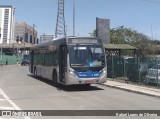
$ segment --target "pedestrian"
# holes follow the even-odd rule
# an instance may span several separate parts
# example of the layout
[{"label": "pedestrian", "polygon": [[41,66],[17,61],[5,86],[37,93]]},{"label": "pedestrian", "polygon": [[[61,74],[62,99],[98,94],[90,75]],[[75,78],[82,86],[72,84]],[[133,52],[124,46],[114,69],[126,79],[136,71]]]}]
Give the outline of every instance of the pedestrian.
[{"label": "pedestrian", "polygon": [[19,64],[18,59],[17,60],[17,64]]},{"label": "pedestrian", "polygon": [[6,65],[8,65],[8,59],[6,57]]}]

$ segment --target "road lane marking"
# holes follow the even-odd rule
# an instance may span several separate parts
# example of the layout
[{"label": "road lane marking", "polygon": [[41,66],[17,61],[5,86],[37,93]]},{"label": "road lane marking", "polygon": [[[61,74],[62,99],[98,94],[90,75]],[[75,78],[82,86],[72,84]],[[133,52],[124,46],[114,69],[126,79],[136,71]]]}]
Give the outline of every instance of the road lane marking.
[{"label": "road lane marking", "polygon": [[[23,110],[19,107],[11,100],[9,98],[3,91],[0,87],[0,92],[3,96],[5,99],[6,100],[14,107],[0,107],[0,111],[1,110],[5,109],[3,110],[15,110],[13,109],[17,110]],[[25,119],[32,119],[29,117],[22,117]],[[1,108],[2,108],[2,109],[1,109]],[[12,108],[12,109],[11,109],[11,108]]]},{"label": "road lane marking", "polygon": [[3,89],[0,89],[0,92],[2,92],[2,94],[7,101],[17,110],[21,110],[20,109],[14,102],[10,100],[8,96],[1,90]]}]

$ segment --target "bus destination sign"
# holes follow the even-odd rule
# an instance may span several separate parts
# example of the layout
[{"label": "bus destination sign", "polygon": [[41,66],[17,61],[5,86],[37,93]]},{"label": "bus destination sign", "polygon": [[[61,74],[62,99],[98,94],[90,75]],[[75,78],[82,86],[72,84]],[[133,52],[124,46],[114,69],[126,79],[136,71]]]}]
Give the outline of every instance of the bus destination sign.
[{"label": "bus destination sign", "polygon": [[95,44],[99,43],[99,40],[97,39],[69,39],[69,43],[78,44]]}]

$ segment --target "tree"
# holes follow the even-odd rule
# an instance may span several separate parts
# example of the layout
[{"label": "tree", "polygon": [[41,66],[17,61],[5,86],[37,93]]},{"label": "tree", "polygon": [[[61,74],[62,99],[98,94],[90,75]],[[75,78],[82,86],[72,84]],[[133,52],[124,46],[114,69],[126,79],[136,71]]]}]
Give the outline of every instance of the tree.
[{"label": "tree", "polygon": [[92,36],[96,37],[96,30],[93,30],[93,32],[89,33],[91,37]]},{"label": "tree", "polygon": [[[138,49],[139,55],[142,58],[148,57],[146,56],[151,55],[155,55],[158,49],[156,44],[159,44],[160,42],[156,41],[154,41],[149,37],[146,35],[142,33],[137,32],[137,31],[130,28],[127,28],[123,26],[121,26],[119,27],[110,29],[110,43],[113,44],[129,44],[138,48],[139,50]],[[93,30],[92,36],[96,34],[96,30]]]}]

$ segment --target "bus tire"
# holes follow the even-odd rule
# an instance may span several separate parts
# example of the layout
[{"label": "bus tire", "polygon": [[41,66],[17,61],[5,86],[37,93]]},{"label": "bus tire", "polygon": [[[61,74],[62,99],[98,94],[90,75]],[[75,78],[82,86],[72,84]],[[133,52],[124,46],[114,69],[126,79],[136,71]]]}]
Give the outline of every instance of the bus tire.
[{"label": "bus tire", "polygon": [[56,87],[58,84],[57,74],[56,71],[53,71],[52,76],[53,83]]},{"label": "bus tire", "polygon": [[90,87],[92,85],[90,84],[83,84],[84,87]]}]

